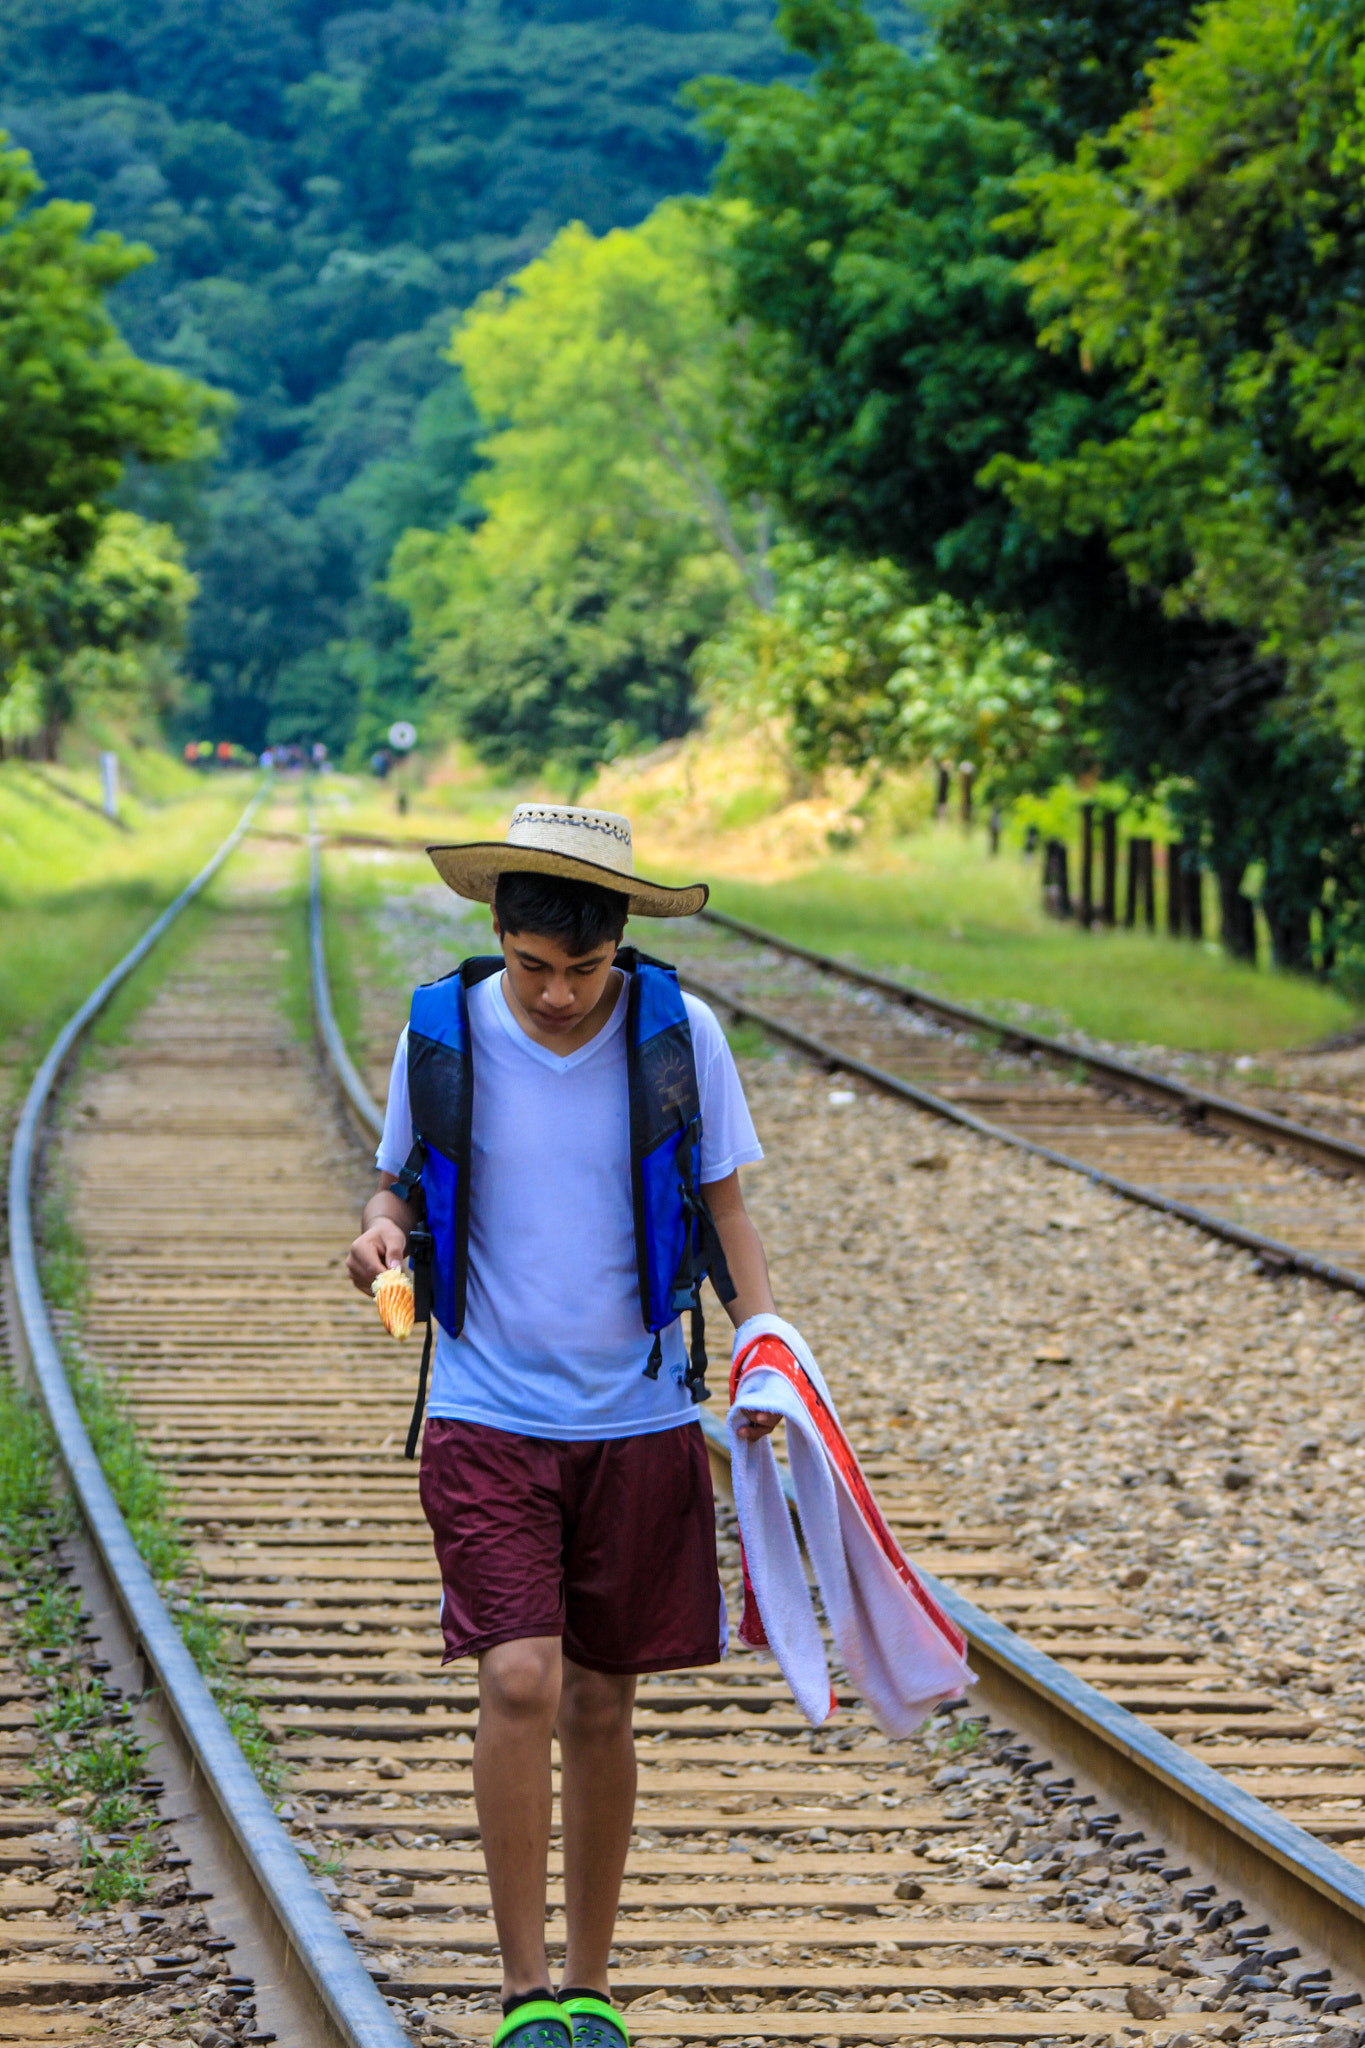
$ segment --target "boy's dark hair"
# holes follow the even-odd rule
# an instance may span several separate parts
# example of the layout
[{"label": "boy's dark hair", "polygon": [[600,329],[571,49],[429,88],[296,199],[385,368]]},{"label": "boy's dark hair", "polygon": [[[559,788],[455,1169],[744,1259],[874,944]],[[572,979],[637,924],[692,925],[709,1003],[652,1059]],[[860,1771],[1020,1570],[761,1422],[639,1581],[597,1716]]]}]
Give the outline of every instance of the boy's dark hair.
[{"label": "boy's dark hair", "polygon": [[586,954],[608,939],[620,942],[627,921],[628,899],[625,893],[587,882],[529,872],[510,872],[499,875],[493,902],[501,931],[509,935],[523,932],[557,941],[571,957]]}]

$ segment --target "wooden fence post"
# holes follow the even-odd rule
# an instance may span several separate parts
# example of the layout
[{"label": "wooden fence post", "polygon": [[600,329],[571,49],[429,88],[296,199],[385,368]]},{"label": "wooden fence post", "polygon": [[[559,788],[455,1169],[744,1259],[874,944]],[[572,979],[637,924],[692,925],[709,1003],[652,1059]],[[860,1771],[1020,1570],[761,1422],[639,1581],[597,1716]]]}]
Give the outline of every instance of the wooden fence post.
[{"label": "wooden fence post", "polygon": [[970,762],[962,762],[959,766],[960,812],[961,822],[964,828],[970,828],[972,820],[972,803],[975,768]]},{"label": "wooden fence post", "polygon": [[1184,923],[1187,936],[1193,940],[1203,940],[1203,869],[1197,844],[1187,841],[1182,849],[1182,872],[1184,880]]},{"label": "wooden fence post", "polygon": [[1118,864],[1117,819],[1113,811],[1105,810],[1101,818],[1102,872],[1102,915],[1104,924],[1111,929],[1116,923],[1117,868]]},{"label": "wooden fence post", "polygon": [[941,820],[946,818],[950,796],[950,766],[946,763],[940,762],[937,767],[936,817]]},{"label": "wooden fence post", "polygon": [[1166,847],[1166,870],[1167,884],[1166,895],[1167,927],[1169,936],[1181,936],[1183,921],[1184,897],[1182,866],[1182,848],[1178,842],[1169,842]]},{"label": "wooden fence post", "polygon": [[1156,932],[1156,907],[1154,841],[1151,837],[1145,837],[1142,842],[1143,850],[1143,884],[1144,922],[1149,931]]},{"label": "wooden fence post", "polygon": [[1093,875],[1093,804],[1088,803],[1081,806],[1081,840],[1079,921],[1083,928],[1090,929],[1094,918]]},{"label": "wooden fence post", "polygon": [[1241,872],[1237,870],[1219,870],[1218,874],[1221,920],[1221,943],[1231,957],[1255,965],[1257,957],[1257,934],[1254,904],[1241,891]]}]

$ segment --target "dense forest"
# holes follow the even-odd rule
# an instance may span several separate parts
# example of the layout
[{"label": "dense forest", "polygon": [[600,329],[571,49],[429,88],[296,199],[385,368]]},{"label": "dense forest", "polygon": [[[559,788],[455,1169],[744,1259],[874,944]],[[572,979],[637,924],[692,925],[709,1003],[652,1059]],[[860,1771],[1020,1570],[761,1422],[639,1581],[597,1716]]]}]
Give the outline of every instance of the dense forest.
[{"label": "dense forest", "polygon": [[1365,0],[933,0],[925,28],[894,0],[652,5],[408,4],[349,14],[239,0],[216,10],[112,0],[0,0],[7,121],[34,156],[0,151],[0,738],[48,746],[78,704],[123,694],[238,741],[316,737],[361,758],[395,716],[415,709],[428,739],[461,735],[497,764],[582,780],[603,761],[686,731],[704,699],[769,723],[796,773],[967,763],[983,796],[1052,789],[1106,808],[1156,803],[1187,875],[1213,870],[1229,950],[1254,952],[1258,900],[1281,965],[1365,979]]},{"label": "dense forest", "polygon": [[[189,626],[190,726],[252,745],[308,733],[345,746],[359,716],[379,731],[412,697],[405,614],[378,587],[398,535],[460,518],[478,423],[445,354],[457,310],[531,258],[569,220],[599,231],[641,220],[664,195],[703,188],[715,156],[679,91],[700,72],[766,81],[794,70],[765,0],[406,0],[359,9],[319,0],[0,0],[0,126],[29,151],[49,195],[93,204],[97,227],[149,245],[157,259],[122,281],[108,303],[136,351],[232,396],[216,461],[174,471],[130,466],[120,501],[181,534],[200,588]],[[911,19],[891,0],[880,11],[890,29],[909,36]]]}]

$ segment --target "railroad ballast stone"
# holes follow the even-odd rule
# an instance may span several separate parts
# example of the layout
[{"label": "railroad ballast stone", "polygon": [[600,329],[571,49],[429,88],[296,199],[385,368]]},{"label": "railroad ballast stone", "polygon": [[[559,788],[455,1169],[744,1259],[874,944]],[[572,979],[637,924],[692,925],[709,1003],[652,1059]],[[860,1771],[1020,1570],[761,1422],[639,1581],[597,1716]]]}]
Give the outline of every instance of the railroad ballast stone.
[{"label": "railroad ballast stone", "polygon": [[[1298,1697],[1290,1682],[1306,1678],[1315,1722],[1354,1735],[1365,1694],[1361,1671],[1344,1666],[1350,1585],[1359,1584],[1365,1544],[1349,1520],[1360,1433],[1350,1410],[1365,1304],[1303,1280],[1270,1281],[1245,1256],[1068,1175],[778,1053],[740,1062],[768,1160],[745,1174],[746,1197],[767,1243],[781,1307],[803,1327],[830,1375],[854,1439],[871,1460],[893,1454],[923,1468],[933,1490],[946,1481],[964,1515],[1004,1514],[1021,1534],[1045,1584],[1118,1580],[1148,1619],[1197,1646],[1211,1635],[1230,1669]],[[983,1824],[981,1884],[1011,1884],[998,1870],[1055,1867],[1081,1924],[1115,1926],[1114,1958],[1157,1954],[1168,1976],[1150,1996],[1174,2025],[1188,2012],[1193,2030],[1165,2037],[1182,2048],[1246,2039],[1356,2048],[1358,2033],[1281,1994],[1289,1974],[1271,1972],[1272,1998],[1236,1983],[1235,1923],[1208,1935],[1175,1907],[1180,1892],[1084,1838],[1062,1850],[1051,1809],[1017,1803],[993,1846]],[[427,901],[416,946],[428,956],[415,978],[450,964],[433,951],[442,920]],[[1316,1555],[1325,1535],[1335,1550],[1337,1587],[1316,1596]],[[961,1855],[960,1840],[919,1844],[941,1869]],[[403,901],[389,901],[388,942],[403,952]],[[1266,1554],[1274,1550],[1281,1593],[1266,1603]],[[897,1883],[898,1897],[917,1897],[914,1879]]]},{"label": "railroad ballast stone", "polygon": [[[860,1450],[894,1450],[952,1488],[965,1511],[1007,1515],[1047,1584],[1108,1578],[1125,1586],[1141,1614],[1194,1642],[1211,1639],[1234,1672],[1300,1702],[1325,1730],[1365,1734],[1365,1665],[1354,1621],[1365,1576],[1365,1527],[1358,1510],[1365,1460],[1365,1412],[1360,1393],[1365,1301],[1301,1277],[1268,1278],[1244,1254],[1051,1167],[859,1088],[852,1103],[831,1104],[828,1079],[782,1054],[740,1062],[767,1159],[745,1175],[746,1198],[770,1253],[778,1299],[820,1356]],[[950,1164],[930,1178],[906,1164],[931,1136]],[[1036,1354],[1068,1349],[1067,1365]]]}]

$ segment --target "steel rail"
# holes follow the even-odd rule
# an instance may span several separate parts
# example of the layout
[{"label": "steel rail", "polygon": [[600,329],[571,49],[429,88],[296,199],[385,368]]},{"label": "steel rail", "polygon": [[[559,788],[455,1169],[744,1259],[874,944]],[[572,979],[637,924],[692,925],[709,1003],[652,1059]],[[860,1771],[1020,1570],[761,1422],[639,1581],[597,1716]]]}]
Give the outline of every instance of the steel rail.
[{"label": "steel rail", "polygon": [[[979,1701],[1045,1748],[1055,1749],[1097,1789],[1145,1822],[1163,1843],[1197,1858],[1221,1884],[1272,1911],[1355,1980],[1361,1979],[1365,1908],[1365,1872],[1102,1693],[923,1568],[918,1569],[932,1593],[966,1635],[979,1684]],[[709,1447],[727,1467],[732,1456],[727,1431],[719,1417],[703,1412],[699,1419]],[[792,1517],[799,1521],[799,1506],[791,1474],[778,1460],[779,1477]]]},{"label": "steel rail", "polygon": [[898,979],[829,956],[708,906],[698,916],[755,944],[770,948],[828,974],[964,1029],[992,1034],[1005,1050],[1035,1053],[1054,1064],[1082,1067],[1117,1091],[1177,1112],[1186,1123],[1202,1124],[1297,1153],[1341,1172],[1365,1174],[1365,1147],[1207,1090],[1200,1089],[1108,1054],[1084,1050],[1052,1037],[1000,1019]]},{"label": "steel rail", "polygon": [[268,788],[267,780],[212,858],[79,1007],[55,1039],[32,1083],[16,1129],[9,1171],[10,1252],[17,1302],[33,1370],[80,1513],[144,1665],[168,1708],[172,1729],[235,1854],[236,1867],[276,1926],[276,1957],[310,2009],[318,2041],[337,2048],[406,2048],[407,2039],[333,1917],[249,1766],[147,1570],[105,1478],[71,1392],[45,1301],[38,1267],[31,1199],[45,1113],[61,1072],[85,1030],[183,911],[203,891],[241,840]]},{"label": "steel rail", "polygon": [[[758,945],[766,946],[828,974],[945,1021],[956,1028],[989,1034],[1005,1050],[1035,1053],[1055,1065],[1080,1066],[1114,1091],[1175,1112],[1183,1122],[1253,1139],[1344,1174],[1365,1174],[1365,1146],[1172,1078],[1113,1055],[1087,1050],[936,994],[917,985],[824,954],[708,905],[697,916]],[[424,841],[374,834],[331,832],[320,835],[326,844],[379,846],[418,854],[427,850]],[[300,835],[276,833],[273,837],[297,839]]]},{"label": "steel rail", "polygon": [[1129,1201],[1156,1210],[1255,1254],[1271,1271],[1298,1271],[1334,1286],[1365,1294],[1365,1275],[1140,1184],[1135,1183],[978,1116],[953,1101],[937,1095],[852,1054],[848,1054],[698,976],[684,965],[679,970],[680,980],[708,1002],[754,1024],[826,1068],[858,1076],[878,1088],[946,1120],[1075,1173]]},{"label": "steel rail", "polygon": [[[931,1589],[968,1638],[983,1702],[1035,1741],[1064,1750],[1070,1765],[1182,1852],[1197,1858],[1216,1880],[1275,1913],[1353,1980],[1360,1977],[1365,1927],[1365,1872],[1111,1700],[948,1586],[925,1573]],[[320,937],[314,948],[314,985],[324,1046],[345,1051],[334,1021]],[[699,1420],[710,1449],[729,1466],[729,1435],[719,1418],[701,1410]],[[383,1116],[361,1084],[362,1102],[346,1094],[362,1125],[378,1138]],[[831,1055],[837,1064],[888,1082],[917,1102],[925,1094],[862,1063]],[[321,932],[321,881],[315,861],[310,888],[310,919]],[[778,1033],[822,1060],[832,1051],[783,1026]],[[943,1110],[987,1136],[1009,1136],[945,1103]],[[798,1512],[794,1483],[779,1461],[783,1490],[794,1515]],[[684,981],[724,1006],[735,1007],[723,991],[707,992],[685,973]],[[1031,1143],[1027,1149],[1062,1165],[1078,1165]],[[747,1007],[742,1012],[770,1027]]]},{"label": "steel rail", "polygon": [[310,885],[309,896],[309,935],[312,988],[315,1018],[328,1060],[347,1107],[364,1135],[372,1134],[377,1141],[382,1132],[383,1117],[353,1063],[336,1020],[326,965],[321,893],[320,836],[310,821],[309,838]]}]

